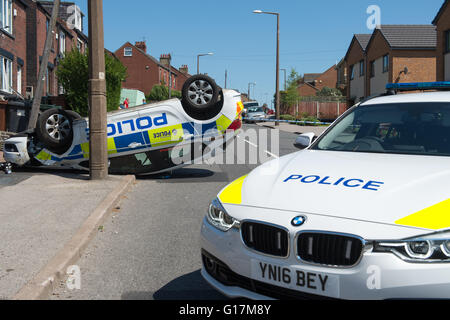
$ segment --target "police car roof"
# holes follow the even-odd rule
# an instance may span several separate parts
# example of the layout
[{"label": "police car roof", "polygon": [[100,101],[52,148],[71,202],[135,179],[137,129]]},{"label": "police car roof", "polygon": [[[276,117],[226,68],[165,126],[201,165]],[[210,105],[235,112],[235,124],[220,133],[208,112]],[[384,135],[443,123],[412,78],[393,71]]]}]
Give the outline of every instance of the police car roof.
[{"label": "police car roof", "polygon": [[417,93],[401,94],[382,96],[371,99],[362,103],[361,106],[367,106],[381,104],[401,103],[405,103],[436,102],[450,102],[450,91],[445,91],[443,92],[435,92]]}]

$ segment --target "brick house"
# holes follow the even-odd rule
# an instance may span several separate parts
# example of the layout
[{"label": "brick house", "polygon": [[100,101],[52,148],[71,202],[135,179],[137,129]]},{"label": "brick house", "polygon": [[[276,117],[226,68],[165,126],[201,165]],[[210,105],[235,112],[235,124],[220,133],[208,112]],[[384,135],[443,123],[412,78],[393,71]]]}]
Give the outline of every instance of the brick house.
[{"label": "brick house", "polygon": [[371,34],[355,34],[352,39],[351,43],[344,59],[348,74],[347,79],[347,96],[350,104],[360,101],[365,96],[366,88],[366,83],[364,75],[366,60],[366,49],[371,37]]},{"label": "brick house", "polygon": [[437,68],[436,73],[438,81],[450,81],[450,0],[446,0],[440,9],[436,17],[432,23],[436,26],[437,32]]},{"label": "brick house", "polygon": [[314,73],[304,74],[303,79],[298,86],[298,91],[300,96],[315,96],[317,92],[321,90],[326,87],[331,88],[336,88],[337,84],[337,71],[336,66],[332,66],[323,73]]},{"label": "brick house", "polygon": [[367,55],[366,78],[367,82],[366,91],[366,96],[384,93],[387,83],[415,82],[427,82],[436,81],[436,31],[434,26],[430,25],[382,25],[380,28],[375,30],[367,47]]},{"label": "brick house", "polygon": [[[347,97],[350,103],[355,103],[366,97],[383,93],[387,83],[414,82],[427,82],[436,81],[436,31],[434,26],[430,25],[382,25],[375,29],[367,43],[367,34],[362,38],[363,42],[359,41],[357,34],[353,39],[345,59],[349,71]],[[357,43],[366,45],[365,50],[361,44],[359,49]]]},{"label": "brick house", "polygon": [[[169,82],[169,65],[171,62],[171,58],[170,54],[164,54],[160,56],[160,61],[150,55],[147,51],[147,46],[145,42],[141,41],[134,44],[127,42],[114,52],[117,57],[127,69],[128,76],[123,83],[123,87],[129,89],[135,89],[144,92],[147,96],[151,91],[154,85],[158,85],[163,83],[167,85]],[[170,65],[170,71],[172,75],[172,88],[176,90],[181,90],[184,83],[190,76],[188,73],[188,68],[185,64],[179,70]]]},{"label": "brick house", "polygon": [[[3,100],[20,99],[31,99],[35,91],[41,61],[45,43],[48,25],[50,20],[53,3],[46,1],[22,0],[0,0],[2,4],[0,9],[0,95]],[[82,52],[86,49],[88,41],[82,30],[83,15],[76,5],[70,2],[62,2],[59,17],[57,21],[52,48],[49,59],[43,92],[44,97],[56,96],[63,91],[58,84],[55,72],[59,61],[66,52],[77,46]],[[0,131],[6,129],[5,119],[8,105],[4,101],[0,116]],[[76,10],[74,26],[68,26],[68,20],[73,17],[74,7]]]}]

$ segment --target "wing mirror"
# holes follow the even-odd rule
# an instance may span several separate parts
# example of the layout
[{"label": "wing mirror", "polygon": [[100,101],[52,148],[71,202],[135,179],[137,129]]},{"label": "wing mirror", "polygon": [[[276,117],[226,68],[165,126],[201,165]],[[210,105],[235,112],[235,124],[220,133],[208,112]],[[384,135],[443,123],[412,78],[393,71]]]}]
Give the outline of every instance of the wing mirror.
[{"label": "wing mirror", "polygon": [[294,146],[297,148],[302,150],[307,148],[313,143],[315,136],[315,134],[313,133],[306,133],[297,137],[294,143]]}]

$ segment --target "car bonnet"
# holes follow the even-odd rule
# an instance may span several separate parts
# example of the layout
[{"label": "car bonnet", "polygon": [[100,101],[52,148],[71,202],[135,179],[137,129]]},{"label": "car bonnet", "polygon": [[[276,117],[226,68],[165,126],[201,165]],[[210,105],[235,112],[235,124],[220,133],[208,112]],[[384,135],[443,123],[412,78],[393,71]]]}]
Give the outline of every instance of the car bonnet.
[{"label": "car bonnet", "polygon": [[[239,179],[222,190],[219,194],[219,199],[225,204],[265,208],[331,216],[434,230],[450,228],[450,202],[449,198],[450,182],[450,158],[442,157],[344,152],[320,151],[304,150],[264,164],[246,176]],[[236,219],[246,219],[236,215]]]}]

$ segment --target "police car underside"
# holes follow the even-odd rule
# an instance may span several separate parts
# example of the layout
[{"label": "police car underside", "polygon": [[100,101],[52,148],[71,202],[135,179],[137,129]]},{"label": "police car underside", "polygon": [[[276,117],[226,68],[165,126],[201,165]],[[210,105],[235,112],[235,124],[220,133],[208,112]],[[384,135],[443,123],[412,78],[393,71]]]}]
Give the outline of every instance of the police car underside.
[{"label": "police car underside", "polygon": [[[206,152],[211,141],[222,140],[224,145],[230,142],[241,127],[241,113],[243,109],[239,93],[232,90],[222,90],[216,86],[213,80],[204,76],[195,76],[186,85],[185,96],[182,100],[174,99],[158,103],[107,113],[107,143],[110,173],[127,174],[154,174],[179,168],[215,155],[213,151]],[[72,119],[70,123],[71,141],[68,147],[62,147],[63,151],[47,147],[35,132],[27,134],[20,134],[6,141],[4,154],[5,160],[19,166],[67,168],[85,170],[89,169],[89,119]],[[194,100],[200,96],[190,91],[203,86],[206,90],[208,85],[215,89],[216,101],[205,106],[203,96],[197,106]],[[55,118],[66,115],[56,113],[41,125],[48,128]],[[191,93],[190,104],[185,104]]]},{"label": "police car underside", "polygon": [[201,240],[203,268],[202,275],[214,288],[231,297],[245,297],[253,299],[282,298],[400,299],[411,298],[450,298],[450,169],[450,93],[436,93],[389,96],[367,101],[347,112],[313,144],[304,150],[265,164],[223,189],[212,203],[202,225]]}]

